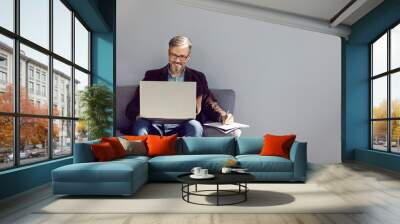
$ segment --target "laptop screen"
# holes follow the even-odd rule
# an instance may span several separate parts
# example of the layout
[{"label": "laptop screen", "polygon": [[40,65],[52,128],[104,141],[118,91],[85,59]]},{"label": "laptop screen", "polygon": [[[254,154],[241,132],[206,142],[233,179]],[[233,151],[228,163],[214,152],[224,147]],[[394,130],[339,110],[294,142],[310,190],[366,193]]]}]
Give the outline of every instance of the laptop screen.
[{"label": "laptop screen", "polygon": [[156,81],[140,81],[140,117],[156,120],[180,120],[195,119],[196,115],[196,82],[178,82]]}]

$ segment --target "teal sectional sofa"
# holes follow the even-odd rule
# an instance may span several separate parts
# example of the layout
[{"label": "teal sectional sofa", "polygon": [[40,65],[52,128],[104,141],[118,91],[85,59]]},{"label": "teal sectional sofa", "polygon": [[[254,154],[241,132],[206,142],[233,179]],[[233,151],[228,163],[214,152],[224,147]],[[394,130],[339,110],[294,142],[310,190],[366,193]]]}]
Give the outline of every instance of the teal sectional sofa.
[{"label": "teal sectional sofa", "polygon": [[208,169],[212,172],[218,172],[231,159],[235,159],[242,168],[247,168],[249,172],[255,176],[256,181],[263,182],[305,182],[307,166],[307,143],[295,142],[292,146],[289,159],[273,156],[259,156],[263,143],[263,137],[185,137],[179,138],[176,145],[177,155],[151,157],[141,156],[128,156],[121,159],[105,162],[96,162],[89,145],[99,142],[95,141],[75,144],[74,163],[52,170],[52,185],[54,194],[81,195],[132,195],[142,186],[149,181],[155,182],[168,181],[175,181],[178,175],[189,172],[194,167],[199,166]]}]

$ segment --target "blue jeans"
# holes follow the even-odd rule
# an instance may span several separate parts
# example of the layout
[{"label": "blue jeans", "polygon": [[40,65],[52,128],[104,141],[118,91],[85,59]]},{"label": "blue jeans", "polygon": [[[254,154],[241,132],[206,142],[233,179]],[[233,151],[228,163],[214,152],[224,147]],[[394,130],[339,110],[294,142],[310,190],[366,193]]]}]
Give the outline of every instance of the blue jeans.
[{"label": "blue jeans", "polygon": [[196,137],[202,137],[203,133],[203,128],[200,122],[194,119],[185,121],[180,124],[154,124],[151,120],[143,118],[137,118],[133,127],[132,132],[133,135],[146,135],[150,134],[155,135],[169,135],[178,134],[179,137],[187,136]]}]

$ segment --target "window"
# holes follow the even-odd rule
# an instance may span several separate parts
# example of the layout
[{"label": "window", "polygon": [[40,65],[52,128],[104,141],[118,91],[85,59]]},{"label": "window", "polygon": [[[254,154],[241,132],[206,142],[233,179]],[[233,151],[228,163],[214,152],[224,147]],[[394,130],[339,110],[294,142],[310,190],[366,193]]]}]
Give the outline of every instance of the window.
[{"label": "window", "polygon": [[53,120],[53,145],[55,146],[53,152],[53,157],[59,157],[72,154],[71,153],[72,135],[72,124],[71,120],[62,120],[56,119],[58,120]]},{"label": "window", "polygon": [[35,79],[34,78],[34,74],[33,67],[31,66],[29,66],[29,71],[28,72],[30,81],[31,80]]},{"label": "window", "polygon": [[0,16],[0,26],[11,31],[15,30],[14,29],[13,26],[14,26],[13,22],[14,12],[14,0],[1,0],[0,3],[0,7],[1,11]]},{"label": "window", "polygon": [[[53,74],[54,80],[53,87],[55,95],[53,97],[53,103],[57,104],[59,103],[58,98],[60,92],[60,99],[63,104],[64,102],[64,96],[67,95],[72,95],[71,89],[65,89],[65,84],[68,83],[72,84],[72,70],[71,66],[69,66],[55,59],[53,61],[54,67]],[[65,111],[65,115],[63,112],[61,116],[65,116],[72,117],[72,108],[66,108],[68,109]],[[54,111],[53,109],[53,114],[59,114],[60,112],[60,108],[55,105],[53,105]],[[67,102],[70,104],[73,102]],[[73,100],[71,99],[66,99],[69,100]]]},{"label": "window", "polygon": [[7,67],[8,69],[7,62],[7,56],[1,53],[0,54],[0,91],[5,93],[7,84],[8,83],[7,78]]},{"label": "window", "polygon": [[371,149],[395,153],[400,153],[400,23],[398,25],[388,30],[374,41],[370,46],[371,58],[371,77],[370,79],[371,85]]},{"label": "window", "polygon": [[29,94],[33,94],[34,92],[34,85],[32,81],[29,81],[28,84],[28,90]]},{"label": "window", "polygon": [[28,0],[20,0],[20,32],[22,36],[39,45],[47,49],[49,48],[49,0],[34,0],[36,1]]},{"label": "window", "polygon": [[36,95],[40,95],[40,84],[36,84]]},{"label": "window", "polygon": [[87,30],[80,21],[76,18],[75,19],[75,58],[76,64],[77,64],[86,69],[89,69],[89,33]]},{"label": "window", "polygon": [[7,66],[7,57],[4,55],[0,55],[0,67],[6,68]]},{"label": "window", "polygon": [[54,28],[53,32],[54,38],[54,52],[67,59],[71,61],[71,55],[72,41],[71,43],[72,35],[72,25],[71,21],[72,17],[72,12],[59,0],[53,0],[53,7],[54,7],[53,11],[54,19],[53,17]]},{"label": "window", "polygon": [[[75,14],[66,1],[58,0],[0,0],[0,26],[5,29],[0,29],[0,170],[10,169],[25,165],[72,155],[74,143],[79,135],[79,140],[87,139],[87,133],[85,124],[81,124],[77,127],[79,116],[74,106],[79,98],[78,94],[84,86],[90,85],[90,32],[85,25]],[[15,88],[14,76],[19,79],[19,87]],[[19,91],[18,95],[14,93],[15,89]],[[15,72],[15,65],[20,65]],[[19,61],[15,62],[14,58],[18,57]],[[14,25],[14,21],[20,22]],[[2,88],[3,83],[7,86]],[[18,130],[14,134],[14,129]],[[14,95],[19,97],[15,99]]]},{"label": "window", "polygon": [[5,72],[1,71],[0,72],[0,84],[5,85],[7,84],[7,74]]},{"label": "window", "polygon": [[42,84],[42,96],[46,97],[46,86],[43,86]]},{"label": "window", "polygon": [[39,81],[40,81],[40,70],[36,69],[36,80]]},{"label": "window", "polygon": [[[14,44],[12,39],[0,33],[0,75],[1,76],[0,80],[0,113],[3,112],[12,113],[14,110],[14,85],[13,81],[14,79],[13,66],[11,66],[12,59],[14,56]],[[0,21],[2,20],[3,12],[0,12]],[[11,143],[3,143],[7,145],[11,145]],[[0,143],[0,150],[2,147],[2,143]],[[1,0],[0,7],[1,7],[3,3]],[[1,168],[1,159],[0,161],[0,170]],[[0,134],[0,140],[1,138],[1,132]],[[3,11],[3,9],[0,10]]]},{"label": "window", "polygon": [[1,126],[0,131],[0,136],[2,136],[2,138],[0,141],[0,169],[5,169],[10,168],[14,166],[14,140],[13,142],[14,136],[14,126],[13,117],[11,116],[6,116],[0,115],[0,122]]},{"label": "window", "polygon": [[84,90],[87,85],[88,87],[89,83],[89,74],[84,73],[78,70],[76,70],[75,73],[75,116],[78,117],[79,117],[81,113],[81,108],[79,107],[80,97],[80,92]]}]

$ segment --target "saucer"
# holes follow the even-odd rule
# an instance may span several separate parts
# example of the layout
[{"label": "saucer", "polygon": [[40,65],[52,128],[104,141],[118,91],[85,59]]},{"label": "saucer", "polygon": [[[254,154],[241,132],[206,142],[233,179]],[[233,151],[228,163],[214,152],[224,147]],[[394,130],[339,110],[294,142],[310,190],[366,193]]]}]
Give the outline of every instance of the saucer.
[{"label": "saucer", "polygon": [[210,179],[215,177],[215,176],[211,174],[203,175],[196,175],[192,174],[191,176],[190,174],[190,178],[197,179]]}]

